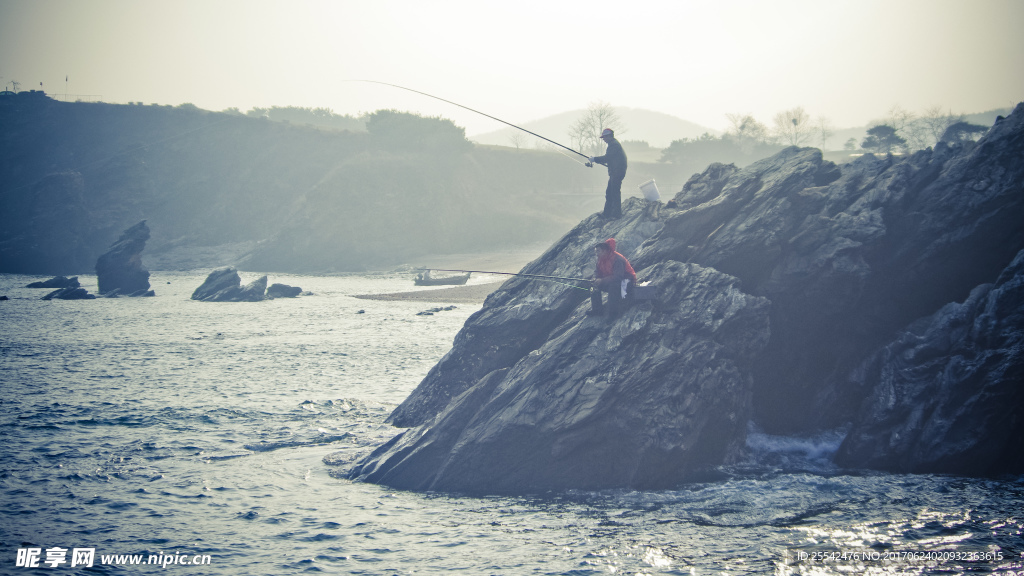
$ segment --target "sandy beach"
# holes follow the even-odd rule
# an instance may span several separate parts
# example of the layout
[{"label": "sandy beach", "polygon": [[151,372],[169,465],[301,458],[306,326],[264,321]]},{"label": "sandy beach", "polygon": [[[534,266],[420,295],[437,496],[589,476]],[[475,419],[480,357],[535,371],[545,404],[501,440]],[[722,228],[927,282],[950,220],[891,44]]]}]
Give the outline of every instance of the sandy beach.
[{"label": "sandy beach", "polygon": [[[435,269],[485,270],[503,272],[517,272],[547,249],[548,243],[544,242],[526,246],[488,252],[434,255],[422,257],[409,263],[409,268]],[[363,299],[393,301],[420,301],[442,303],[482,303],[488,295],[501,286],[511,276],[503,276],[483,274],[474,274],[468,285],[442,287],[434,289],[412,289],[408,291],[379,294],[367,294],[354,296]],[[441,271],[440,276],[449,274]]]},{"label": "sandy beach", "polygon": [[490,293],[500,287],[503,281],[483,284],[456,286],[427,290],[378,294],[368,294],[354,296],[361,299],[396,301],[421,301],[445,303],[482,303]]}]

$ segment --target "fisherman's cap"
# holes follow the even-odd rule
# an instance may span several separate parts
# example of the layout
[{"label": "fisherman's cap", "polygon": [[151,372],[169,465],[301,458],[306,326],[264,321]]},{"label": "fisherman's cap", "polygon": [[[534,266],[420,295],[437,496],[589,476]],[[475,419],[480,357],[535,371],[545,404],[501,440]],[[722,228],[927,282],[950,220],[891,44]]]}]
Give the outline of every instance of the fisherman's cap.
[{"label": "fisherman's cap", "polygon": [[615,135],[614,134],[613,130],[609,128],[605,128],[602,133],[600,137],[603,138],[612,137]]}]

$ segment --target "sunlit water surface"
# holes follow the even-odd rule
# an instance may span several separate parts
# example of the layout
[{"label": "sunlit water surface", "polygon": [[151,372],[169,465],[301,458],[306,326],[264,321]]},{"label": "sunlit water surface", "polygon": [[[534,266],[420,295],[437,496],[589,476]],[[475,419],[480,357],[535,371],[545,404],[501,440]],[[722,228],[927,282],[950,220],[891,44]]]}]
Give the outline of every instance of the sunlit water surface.
[{"label": "sunlit water surface", "polygon": [[[154,298],[41,302],[44,291],[22,288],[37,277],[0,275],[0,329],[0,573],[25,574],[16,564],[19,548],[96,548],[95,566],[85,571],[65,564],[37,569],[59,574],[152,573],[165,569],[154,564],[124,568],[101,562],[101,555],[209,555],[210,565],[165,567],[181,574],[282,574],[302,571],[353,574],[904,574],[1021,573],[1024,481],[874,474],[839,474],[826,461],[838,438],[788,439],[753,433],[750,444],[756,456],[750,465],[725,470],[723,480],[661,492],[558,493],[519,498],[407,493],[341,479],[336,471],[396,433],[383,420],[447,351],[462,322],[480,306],[468,305],[426,316],[416,313],[449,303],[390,302],[355,299],[354,294],[410,289],[407,276],[272,277],[270,281],[302,286],[316,295],[257,303],[200,303],[188,298],[205,273],[153,273]],[[95,277],[82,277],[84,287],[95,293]]]}]

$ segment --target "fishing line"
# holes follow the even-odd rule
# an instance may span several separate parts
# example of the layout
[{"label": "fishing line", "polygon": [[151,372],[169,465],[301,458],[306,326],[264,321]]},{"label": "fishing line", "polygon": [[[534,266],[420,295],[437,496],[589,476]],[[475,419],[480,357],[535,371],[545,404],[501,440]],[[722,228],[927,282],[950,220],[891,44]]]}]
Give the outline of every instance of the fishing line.
[{"label": "fishing line", "polygon": [[584,291],[589,293],[591,289],[581,287],[556,280],[552,280],[542,279],[539,278],[535,280],[551,282],[579,290]]},{"label": "fishing line", "polygon": [[574,153],[584,158],[590,157],[578,151],[521,127],[496,117],[452,101],[420,91],[390,83],[372,80],[358,79],[342,80],[344,82],[363,82],[379,84],[393,87],[412,92],[454,105],[497,121],[542,139]]},{"label": "fishing line", "polygon": [[431,270],[445,272],[475,273],[482,274],[493,274],[515,276],[538,278],[571,281],[580,281],[589,282],[591,279],[574,277],[565,277],[524,273],[514,273],[495,271],[471,270],[447,269],[425,268],[418,268],[414,270],[423,270],[427,271]]},{"label": "fishing line", "polygon": [[426,268],[417,269],[418,270],[449,272],[476,273],[483,274],[495,274],[522,277],[559,284],[579,290],[589,292],[590,288],[584,288],[576,285],[563,282],[563,280],[589,282],[589,279],[581,278],[551,276],[520,273],[512,273],[492,271],[468,270],[440,269]]}]

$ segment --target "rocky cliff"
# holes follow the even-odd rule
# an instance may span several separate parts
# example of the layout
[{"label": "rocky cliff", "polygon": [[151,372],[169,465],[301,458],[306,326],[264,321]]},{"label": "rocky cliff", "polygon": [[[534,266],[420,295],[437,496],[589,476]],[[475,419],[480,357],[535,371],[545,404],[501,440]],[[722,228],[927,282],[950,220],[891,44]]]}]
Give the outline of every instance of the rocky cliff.
[{"label": "rocky cliff", "polygon": [[[977,144],[937,147],[903,158],[867,156],[842,168],[824,160],[816,149],[792,148],[742,169],[716,164],[692,178],[666,206],[631,199],[621,220],[586,219],[523,272],[580,277],[591,271],[593,243],[613,235],[644,281],[651,280],[661,291],[655,302],[638,302],[614,322],[586,316],[586,294],[569,286],[515,278],[506,283],[469,319],[449,352],[391,417],[392,424],[409,428],[352,468],[351,477],[403,488],[507,494],[571,488],[654,488],[671,486],[741,456],[748,422],[771,434],[801,435],[852,428],[838,458],[842,466],[971,474],[1024,471],[1024,458],[1007,449],[1021,434],[1019,337],[1021,329],[1018,252],[1024,248],[1024,104],[995,124]],[[913,374],[899,371],[914,357]]]}]

